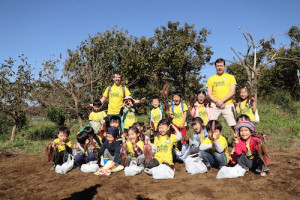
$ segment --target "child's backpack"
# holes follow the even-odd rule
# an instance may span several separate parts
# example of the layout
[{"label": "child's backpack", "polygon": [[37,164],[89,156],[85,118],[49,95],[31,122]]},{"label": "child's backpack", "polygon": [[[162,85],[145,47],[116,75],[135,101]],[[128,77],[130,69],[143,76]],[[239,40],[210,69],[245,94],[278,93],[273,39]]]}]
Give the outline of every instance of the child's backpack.
[{"label": "child's backpack", "polygon": [[[189,129],[189,123],[188,116],[186,116],[187,130]],[[181,109],[184,114],[184,104],[185,103],[181,102]],[[171,108],[172,109],[172,113],[174,116],[174,106],[175,108],[174,103]]]}]

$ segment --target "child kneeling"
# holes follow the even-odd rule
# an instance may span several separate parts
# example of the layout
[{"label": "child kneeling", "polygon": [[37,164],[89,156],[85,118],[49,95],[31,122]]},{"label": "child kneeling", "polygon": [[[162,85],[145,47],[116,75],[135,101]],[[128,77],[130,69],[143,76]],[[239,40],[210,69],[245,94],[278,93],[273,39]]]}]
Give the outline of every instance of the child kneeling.
[{"label": "child kneeling", "polygon": [[201,143],[200,148],[200,156],[202,157],[204,164],[206,164],[208,171],[212,167],[220,168],[226,165],[229,161],[228,144],[226,138],[221,135],[222,131],[222,125],[216,120],[210,120],[207,124],[206,128],[209,136]]},{"label": "child kneeling", "polygon": [[[262,168],[263,162],[259,157],[258,152],[258,146],[260,142],[259,138],[252,135],[255,130],[254,124],[252,122],[248,121],[243,121],[238,123],[236,127],[236,131],[240,138],[235,144],[234,151],[235,149],[235,154],[237,159],[237,163],[247,171],[251,170],[259,172],[261,172]],[[265,171],[261,173],[263,174],[261,175],[265,175]]]}]

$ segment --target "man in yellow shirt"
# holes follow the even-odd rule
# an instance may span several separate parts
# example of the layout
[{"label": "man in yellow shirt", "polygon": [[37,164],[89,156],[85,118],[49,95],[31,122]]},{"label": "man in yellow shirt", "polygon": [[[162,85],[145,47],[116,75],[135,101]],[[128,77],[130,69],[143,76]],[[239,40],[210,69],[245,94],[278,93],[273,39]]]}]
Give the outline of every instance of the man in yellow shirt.
[{"label": "man in yellow shirt", "polygon": [[[120,117],[121,117],[119,114],[120,110],[123,105],[123,101],[126,96],[130,96],[131,94],[127,87],[121,85],[122,76],[120,72],[115,72],[113,77],[114,85],[112,86],[107,87],[102,96],[103,96],[100,101],[101,101],[102,105],[108,98],[108,110],[107,115],[108,119],[112,118],[110,117],[116,115]],[[141,101],[139,100],[134,100],[135,103],[139,103]]]},{"label": "man in yellow shirt", "polygon": [[218,120],[218,118],[221,114],[223,116],[228,126],[231,126],[233,130],[236,123],[234,114],[233,97],[235,93],[236,85],[236,80],[234,76],[226,73],[225,72],[226,65],[225,64],[225,60],[221,58],[220,58],[216,60],[215,65],[217,73],[213,76],[209,78],[206,85],[207,89],[208,95],[212,102],[212,113],[211,120]]}]

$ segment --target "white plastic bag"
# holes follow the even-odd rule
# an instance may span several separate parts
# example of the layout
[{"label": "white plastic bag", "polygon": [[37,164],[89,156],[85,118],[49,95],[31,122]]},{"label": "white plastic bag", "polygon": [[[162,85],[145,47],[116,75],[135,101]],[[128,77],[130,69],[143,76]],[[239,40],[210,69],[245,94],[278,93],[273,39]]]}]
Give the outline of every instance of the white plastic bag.
[{"label": "white plastic bag", "polygon": [[89,163],[81,165],[81,171],[84,172],[93,172],[93,173],[98,171],[99,167],[97,163],[97,161],[90,161]]},{"label": "white plastic bag", "polygon": [[217,179],[228,178],[236,178],[241,176],[245,176],[244,175],[246,171],[246,170],[239,165],[237,164],[236,166],[232,167],[227,167],[225,166],[220,169],[216,177]]},{"label": "white plastic bag", "polygon": [[99,133],[102,129],[102,125],[106,122],[104,121],[98,122],[94,121],[90,121],[89,124],[93,129],[95,133]]},{"label": "white plastic bag", "polygon": [[55,172],[57,173],[64,174],[71,170],[73,168],[74,164],[74,160],[72,155],[70,153],[67,160],[67,162],[66,162],[61,165],[57,165],[55,168]]},{"label": "white plastic bag", "polygon": [[125,167],[124,172],[125,172],[125,176],[133,176],[141,173],[142,170],[138,167],[136,161],[134,160],[133,159],[130,163],[129,167]]},{"label": "white plastic bag", "polygon": [[186,170],[189,174],[193,175],[199,173],[205,173],[207,172],[207,168],[205,164],[203,163],[201,158],[199,156],[195,157],[189,156],[185,159],[185,164]]},{"label": "white plastic bag", "polygon": [[185,144],[183,145],[182,146],[182,150],[180,152],[176,152],[177,159],[182,160],[180,161],[185,161],[185,160],[190,154],[190,148],[189,144]]},{"label": "white plastic bag", "polygon": [[255,116],[255,123],[259,123],[260,119],[258,112],[258,110],[257,108],[254,114]]},{"label": "white plastic bag", "polygon": [[173,179],[174,177],[175,172],[168,166],[164,164],[160,164],[160,165],[151,169],[145,169],[144,171],[149,174],[153,176],[154,179]]}]

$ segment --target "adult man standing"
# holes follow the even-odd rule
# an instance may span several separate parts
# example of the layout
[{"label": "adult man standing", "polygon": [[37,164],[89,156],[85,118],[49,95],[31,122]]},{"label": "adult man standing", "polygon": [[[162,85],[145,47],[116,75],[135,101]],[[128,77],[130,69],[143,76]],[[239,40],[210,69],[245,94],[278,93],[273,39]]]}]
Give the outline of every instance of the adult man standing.
[{"label": "adult man standing", "polygon": [[208,95],[212,102],[212,113],[211,120],[217,120],[220,114],[223,116],[228,126],[231,126],[233,130],[236,124],[234,112],[233,99],[234,93],[235,95],[236,84],[236,80],[234,76],[226,73],[225,72],[226,65],[225,64],[225,60],[221,58],[220,58],[215,61],[215,66],[217,74],[216,74],[209,78],[206,85],[207,89]]},{"label": "adult man standing", "polygon": [[[115,72],[113,77],[114,85],[112,86],[107,87],[102,96],[101,100],[100,100],[102,104],[108,99],[109,103],[108,104],[108,111],[107,113],[108,119],[115,115],[121,117],[119,113],[120,113],[120,110],[123,105],[123,101],[126,96],[130,96],[131,94],[127,87],[121,85],[122,77],[121,73],[119,72]],[[134,100],[134,103],[140,103],[140,100]]]}]

